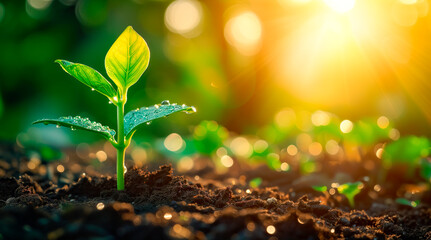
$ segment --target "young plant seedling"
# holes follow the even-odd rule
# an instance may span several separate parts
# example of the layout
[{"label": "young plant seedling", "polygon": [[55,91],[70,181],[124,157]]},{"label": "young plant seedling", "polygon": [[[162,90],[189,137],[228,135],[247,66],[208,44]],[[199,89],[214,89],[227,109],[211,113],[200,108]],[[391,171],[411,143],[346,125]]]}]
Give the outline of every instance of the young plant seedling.
[{"label": "young plant seedling", "polygon": [[325,185],[321,186],[312,186],[312,188],[316,191],[323,193],[326,198],[329,198],[330,196],[327,190],[328,190],[327,186],[323,186]]},{"label": "young plant seedling", "polygon": [[64,60],[56,60],[65,71],[82,83],[90,87],[92,91],[96,91],[106,96],[112,104],[116,105],[117,111],[117,136],[115,131],[108,127],[96,122],[91,121],[87,118],[75,117],[63,117],[56,119],[44,119],[36,121],[33,124],[41,123],[67,127],[72,130],[79,129],[96,133],[105,138],[117,149],[117,190],[124,190],[124,179],[125,167],[124,163],[125,155],[125,151],[129,145],[133,135],[137,129],[148,124],[153,120],[164,117],[173,113],[183,111],[190,113],[196,112],[196,108],[183,105],[172,104],[167,100],[149,107],[145,107],[131,111],[124,115],[124,108],[127,101],[127,93],[129,88],[137,82],[148,66],[150,57],[150,52],[147,44],[143,38],[129,25],[114,43],[109,50],[105,58],[105,67],[108,75],[117,87],[115,90],[110,82],[95,70],[85,65]]},{"label": "young plant seedling", "polygon": [[402,198],[398,198],[394,201],[397,203],[401,205],[403,205],[415,208],[416,207],[420,204],[420,201],[419,200],[413,201],[407,200],[409,199]]},{"label": "young plant seedling", "polygon": [[407,176],[408,178],[414,177],[415,169],[420,166],[422,160],[429,156],[431,152],[431,141],[425,137],[408,136],[400,138],[396,141],[390,143],[385,146],[382,157],[384,170],[387,170],[391,167],[395,165],[401,165],[406,166]]},{"label": "young plant seedling", "polygon": [[351,207],[352,208],[354,208],[354,197],[360,192],[363,187],[363,183],[359,181],[357,182],[351,183],[347,183],[340,185],[337,189],[339,193],[345,195],[348,200]]}]

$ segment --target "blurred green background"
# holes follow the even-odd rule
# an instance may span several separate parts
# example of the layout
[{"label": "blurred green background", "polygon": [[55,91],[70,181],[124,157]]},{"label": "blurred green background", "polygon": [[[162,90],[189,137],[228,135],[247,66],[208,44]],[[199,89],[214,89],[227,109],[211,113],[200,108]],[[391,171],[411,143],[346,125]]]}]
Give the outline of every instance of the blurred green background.
[{"label": "blurred green background", "polygon": [[[271,122],[280,110],[287,107],[311,112],[322,110],[335,113],[343,119],[357,120],[369,116],[387,116],[403,134],[430,135],[428,118],[430,102],[429,88],[429,61],[426,53],[430,52],[429,31],[428,1],[419,1],[415,4],[426,4],[427,10],[423,13],[423,5],[416,6],[416,20],[399,18],[393,14],[386,18],[385,5],[395,9],[401,4],[400,16],[414,5],[396,1],[357,1],[351,12],[342,15],[325,5],[325,1],[251,0],[207,0],[203,1],[181,0],[174,1],[152,0],[0,0],[0,139],[13,142],[19,134],[49,143],[64,144],[95,140],[91,134],[71,134],[67,130],[40,126],[32,127],[31,123],[39,118],[81,115],[113,127],[116,121],[115,108],[101,95],[93,92],[64,72],[53,60],[64,59],[89,65],[107,77],[104,67],[104,58],[111,45],[129,24],[146,40],[151,51],[150,65],[139,82],[130,89],[126,111],[166,100],[196,106],[198,113],[186,117],[178,115],[157,121],[136,134],[142,136],[165,136],[170,133],[191,134],[191,128],[203,120],[215,120],[230,130],[242,133],[256,133],[257,129]],[[320,57],[314,68],[307,67],[307,58],[302,58],[313,45],[305,40],[312,39],[314,30],[303,26],[317,16],[323,16],[336,31],[327,33],[330,37],[347,34],[341,41],[342,50],[329,46],[324,40],[316,54]],[[386,44],[376,46],[359,37],[355,23],[367,7],[374,10],[361,16],[380,20],[382,24],[372,24],[391,31],[388,50],[383,48]],[[359,55],[367,55],[367,61],[357,61]],[[410,47],[406,50],[399,49],[406,44]]]}]

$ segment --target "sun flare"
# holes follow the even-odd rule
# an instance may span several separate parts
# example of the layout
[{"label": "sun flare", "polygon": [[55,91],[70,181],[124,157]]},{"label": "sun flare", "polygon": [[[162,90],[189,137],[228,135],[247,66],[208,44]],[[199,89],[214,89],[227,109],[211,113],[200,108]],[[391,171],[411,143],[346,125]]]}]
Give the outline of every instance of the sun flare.
[{"label": "sun flare", "polygon": [[333,10],[340,13],[345,13],[353,9],[355,5],[355,0],[324,0],[325,3]]}]

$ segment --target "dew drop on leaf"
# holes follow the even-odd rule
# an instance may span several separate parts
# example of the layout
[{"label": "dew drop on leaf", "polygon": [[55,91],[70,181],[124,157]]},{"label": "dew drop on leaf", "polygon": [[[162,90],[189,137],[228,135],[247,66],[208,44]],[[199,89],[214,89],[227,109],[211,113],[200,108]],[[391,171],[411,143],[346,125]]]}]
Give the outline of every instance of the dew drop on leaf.
[{"label": "dew drop on leaf", "polygon": [[145,124],[149,125],[151,124],[151,121],[150,121]]},{"label": "dew drop on leaf", "polygon": [[164,105],[170,105],[170,101],[168,100],[164,100],[159,104]]},{"label": "dew drop on leaf", "polygon": [[56,125],[56,128],[60,128],[60,125]]},{"label": "dew drop on leaf", "polygon": [[110,104],[112,104],[112,101],[107,102]]},{"label": "dew drop on leaf", "polygon": [[95,89],[93,88],[91,88],[91,91],[95,91]]},{"label": "dew drop on leaf", "polygon": [[186,115],[187,114],[191,114],[196,112],[196,108],[193,106],[185,110]]}]

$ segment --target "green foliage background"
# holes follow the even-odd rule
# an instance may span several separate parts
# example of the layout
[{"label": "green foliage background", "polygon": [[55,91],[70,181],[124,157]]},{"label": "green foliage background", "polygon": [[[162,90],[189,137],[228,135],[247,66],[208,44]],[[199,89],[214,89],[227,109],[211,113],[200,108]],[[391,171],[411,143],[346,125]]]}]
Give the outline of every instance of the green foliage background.
[{"label": "green foliage background", "polygon": [[[40,10],[31,7],[29,2],[38,0],[0,0],[0,140],[14,141],[19,133],[29,133],[41,136],[52,136],[52,142],[76,142],[84,140],[90,141],[95,140],[91,134],[71,134],[63,130],[53,129],[49,131],[31,129],[31,122],[37,119],[80,115],[110,126],[115,127],[115,107],[108,105],[106,98],[92,91],[65,73],[53,60],[58,59],[66,59],[93,67],[107,77],[104,67],[104,58],[109,48],[126,26],[130,25],[146,39],[151,51],[151,58],[149,67],[140,80],[130,89],[128,102],[126,111],[139,107],[152,105],[166,99],[174,102],[197,106],[198,113],[186,118],[182,117],[169,118],[154,122],[151,127],[141,130],[136,136],[165,136],[173,131],[190,134],[190,126],[194,126],[203,120],[214,120],[230,130],[255,134],[258,129],[272,121],[275,113],[286,106],[316,112],[316,107],[299,101],[268,79],[258,60],[266,57],[258,55],[249,58],[249,62],[238,66],[230,64],[236,57],[231,51],[223,36],[223,12],[238,2],[248,4],[248,1],[202,1],[204,8],[203,29],[199,37],[188,39],[169,32],[164,23],[164,13],[167,7],[172,1],[154,0],[41,0],[50,3],[46,9]],[[406,111],[397,124],[401,132],[422,135],[431,133],[426,119],[412,100],[407,99]],[[342,117],[357,120],[365,116],[377,116],[381,114],[374,109],[341,109],[337,106],[322,110],[334,112]],[[170,40],[178,43],[177,47],[165,47]],[[173,60],[170,54],[183,57],[180,62]],[[214,81],[218,87],[211,86]],[[272,3],[272,7],[279,7]]]}]

